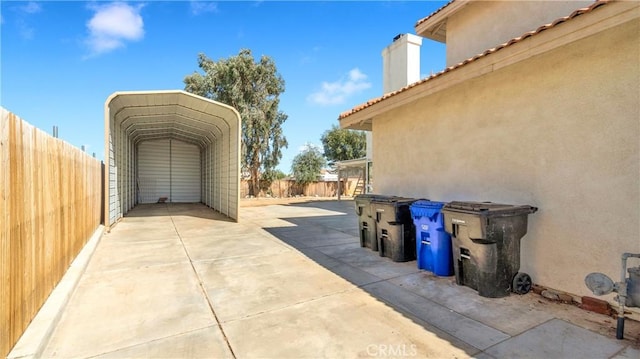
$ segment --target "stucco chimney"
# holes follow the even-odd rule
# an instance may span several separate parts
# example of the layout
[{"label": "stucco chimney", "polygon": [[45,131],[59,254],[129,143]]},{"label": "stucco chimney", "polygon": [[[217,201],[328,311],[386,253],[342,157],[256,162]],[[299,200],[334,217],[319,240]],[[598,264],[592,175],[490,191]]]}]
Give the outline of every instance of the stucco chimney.
[{"label": "stucco chimney", "polygon": [[383,93],[392,92],[420,80],[420,47],[422,43],[422,38],[412,34],[401,34],[396,36],[391,44],[382,51],[383,63]]}]

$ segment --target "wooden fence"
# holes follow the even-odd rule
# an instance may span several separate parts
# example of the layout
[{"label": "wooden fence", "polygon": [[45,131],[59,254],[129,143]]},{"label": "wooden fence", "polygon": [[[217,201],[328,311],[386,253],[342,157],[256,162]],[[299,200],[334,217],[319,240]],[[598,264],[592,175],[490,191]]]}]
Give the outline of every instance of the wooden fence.
[{"label": "wooden fence", "polygon": [[1,109],[0,132],[0,357],[5,357],[17,341],[86,242],[100,224],[101,209],[102,163],[67,143],[53,137],[23,121],[13,114]]},{"label": "wooden fence", "polygon": [[[275,180],[268,189],[261,191],[260,196],[267,196],[283,198],[284,197],[292,197],[302,195],[306,196],[331,197],[337,197],[338,181],[320,181],[312,182],[304,186],[298,184],[293,180]],[[241,182],[240,195],[242,199],[249,195],[249,182],[243,179]],[[342,194],[345,194],[345,182],[342,180]]]}]

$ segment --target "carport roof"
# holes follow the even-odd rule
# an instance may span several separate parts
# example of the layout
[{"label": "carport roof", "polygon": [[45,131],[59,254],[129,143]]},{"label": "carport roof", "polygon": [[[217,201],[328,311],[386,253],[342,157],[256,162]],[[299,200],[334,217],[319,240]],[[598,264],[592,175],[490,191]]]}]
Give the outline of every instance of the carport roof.
[{"label": "carport roof", "polygon": [[116,92],[107,99],[105,106],[109,115],[105,120],[108,129],[110,118],[114,120],[114,128],[122,128],[127,136],[136,144],[142,141],[157,139],[175,139],[194,144],[203,148],[222,137],[240,130],[240,116],[234,108],[224,104],[180,90],[165,90],[163,91],[138,91]]},{"label": "carport roof", "polygon": [[341,169],[345,168],[354,167],[363,167],[367,165],[367,163],[371,162],[373,161],[369,158],[365,157],[361,158],[355,159],[340,161],[336,161],[335,163],[337,167]]}]

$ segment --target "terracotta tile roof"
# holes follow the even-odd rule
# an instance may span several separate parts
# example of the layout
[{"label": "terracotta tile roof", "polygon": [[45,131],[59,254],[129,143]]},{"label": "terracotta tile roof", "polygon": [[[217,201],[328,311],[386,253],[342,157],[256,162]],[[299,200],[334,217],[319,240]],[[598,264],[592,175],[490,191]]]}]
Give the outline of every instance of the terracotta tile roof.
[{"label": "terracotta tile roof", "polygon": [[[415,82],[395,91],[387,93],[380,97],[372,99],[349,110],[344,112],[339,115],[339,120],[343,119],[367,108],[375,104],[429,81],[484,57],[488,56],[502,49],[510,46],[558,25],[579,16],[590,12],[614,0],[598,0],[588,7],[579,9],[567,16],[558,19],[548,24],[543,25],[535,30],[527,32],[520,36],[512,39],[504,43],[466,60],[446,68],[441,71],[419,81]],[[453,2],[451,0],[445,7]],[[441,11],[444,7],[436,11]]]},{"label": "terracotta tile roof", "polygon": [[428,16],[417,21],[415,25],[416,26],[420,25],[421,24],[434,16],[456,1],[457,0],[452,0]]}]

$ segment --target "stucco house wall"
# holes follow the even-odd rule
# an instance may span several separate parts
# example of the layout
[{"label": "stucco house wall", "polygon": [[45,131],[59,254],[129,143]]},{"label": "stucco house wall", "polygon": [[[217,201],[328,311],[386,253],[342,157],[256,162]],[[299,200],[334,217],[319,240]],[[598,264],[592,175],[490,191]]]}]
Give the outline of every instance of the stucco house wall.
[{"label": "stucco house wall", "polygon": [[551,22],[574,11],[579,8],[588,6],[594,2],[588,0],[560,1],[523,1],[503,0],[501,1],[472,1],[448,18],[447,25],[446,48],[447,66],[451,66],[505,42],[528,31],[534,30],[540,26]]},{"label": "stucco house wall", "polygon": [[530,274],[535,283],[579,295],[593,295],[584,284],[585,275],[594,271],[603,272],[619,281],[620,255],[624,252],[640,252],[640,77],[639,20],[635,19],[560,47],[449,87],[376,116],[373,121],[373,141],[377,146],[373,160],[376,167],[376,192],[426,198],[442,201],[461,200],[527,204],[539,207],[539,212],[530,215],[529,231],[522,241],[521,270]]}]

